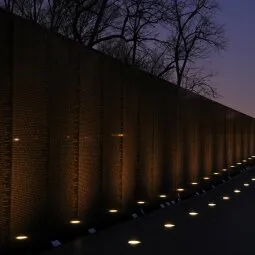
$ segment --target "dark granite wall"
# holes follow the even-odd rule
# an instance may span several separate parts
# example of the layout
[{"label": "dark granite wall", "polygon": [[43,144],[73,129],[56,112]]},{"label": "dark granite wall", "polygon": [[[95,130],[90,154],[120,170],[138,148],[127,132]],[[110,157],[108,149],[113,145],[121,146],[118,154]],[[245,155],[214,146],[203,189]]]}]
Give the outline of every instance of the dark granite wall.
[{"label": "dark granite wall", "polygon": [[[0,11],[0,47],[1,51],[0,66],[0,239],[2,244],[20,234],[35,235],[38,229],[57,229],[77,218],[88,224],[93,214],[102,213],[111,208],[128,209],[138,199],[153,201],[162,193],[173,194],[177,188],[243,160],[254,154],[254,120],[250,117],[219,104],[184,90],[180,90],[177,98],[177,90],[175,86],[132,68],[94,51],[89,51],[84,47],[60,36],[51,34],[35,25]],[[179,109],[180,122],[176,118],[176,109]]]}]

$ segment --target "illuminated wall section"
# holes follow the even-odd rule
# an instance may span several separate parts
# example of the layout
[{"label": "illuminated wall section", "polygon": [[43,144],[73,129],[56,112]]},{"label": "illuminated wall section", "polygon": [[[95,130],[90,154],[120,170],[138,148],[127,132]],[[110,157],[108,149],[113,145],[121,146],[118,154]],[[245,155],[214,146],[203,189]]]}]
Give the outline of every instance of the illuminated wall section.
[{"label": "illuminated wall section", "polygon": [[143,199],[148,199],[153,197],[153,189],[152,191],[153,183],[154,159],[155,155],[154,144],[154,135],[155,125],[154,120],[155,118],[154,101],[153,87],[148,76],[141,73],[138,78],[139,84],[139,99],[138,114],[139,118],[138,123],[138,149],[137,153],[138,165],[137,172],[138,170],[137,189],[137,196]]},{"label": "illuminated wall section", "polygon": [[10,38],[12,38],[11,20],[9,16],[1,13],[0,18],[0,29],[1,33],[0,46],[1,49],[0,66],[1,73],[0,78],[0,145],[1,143],[0,150],[0,246],[8,239],[9,235],[10,213],[10,197],[11,191],[10,187],[11,181],[11,171],[12,151],[11,153],[12,145],[12,102],[11,98],[12,88],[12,59],[12,45],[10,42]]},{"label": "illuminated wall section", "polygon": [[[178,156],[179,136],[179,132],[176,132],[176,126],[181,124],[176,122],[177,114],[177,88],[172,86],[168,84],[166,87],[166,109],[165,113],[167,117],[166,120],[166,133],[165,142],[166,140],[165,149],[165,159],[167,168],[166,175],[167,181],[164,186],[168,185],[169,191],[176,195],[176,189],[179,185],[181,181],[180,178],[180,174],[179,174],[181,170],[180,165],[180,161]],[[179,103],[180,105],[180,100]]]},{"label": "illuminated wall section", "polygon": [[202,121],[200,128],[201,142],[200,153],[201,151],[201,159],[203,163],[203,167],[201,173],[202,176],[207,176],[211,174],[212,172],[212,168],[213,164],[212,160],[213,150],[213,145],[212,126],[211,128],[212,122],[212,118],[213,118],[212,114],[212,110],[206,99],[201,99],[201,104],[200,104],[202,117],[201,121]]},{"label": "illuminated wall section", "polygon": [[181,149],[182,157],[182,166],[181,170],[182,170],[181,176],[182,178],[183,184],[189,184],[192,180],[196,180],[198,176],[199,164],[199,158],[198,135],[198,129],[199,119],[198,110],[198,106],[196,101],[197,97],[196,95],[185,92],[183,92],[182,96],[181,119],[182,141],[182,151]]},{"label": "illuminated wall section", "polygon": [[80,108],[79,131],[79,206],[80,216],[85,223],[89,223],[89,217],[102,208],[102,173],[103,169],[102,152],[102,144],[103,140],[102,138],[103,130],[102,121],[103,117],[102,84],[102,77],[97,74],[102,72],[101,61],[101,55],[96,55],[92,52],[82,48],[81,55],[80,82]]},{"label": "illuminated wall section", "polygon": [[139,174],[137,161],[138,161],[137,155],[138,155],[137,151],[138,139],[139,139],[138,134],[139,127],[138,126],[138,109],[139,87],[139,80],[138,82],[139,73],[135,71],[131,77],[130,74],[130,66],[122,69],[123,81],[122,79],[123,85],[123,131],[124,135],[123,140],[123,158],[122,181],[122,204],[124,209],[131,205],[135,202],[135,199],[139,199],[138,195],[136,192],[136,181]]},{"label": "illuminated wall section", "polygon": [[225,140],[225,109],[222,105],[218,105],[218,114],[213,127],[215,133],[214,140],[214,149],[213,147],[214,155],[213,159],[214,165],[214,169],[212,170],[217,171],[222,170],[225,166],[225,155],[224,157],[225,152],[224,148]]},{"label": "illuminated wall section", "polygon": [[14,43],[13,48],[13,98],[13,110],[12,114],[13,126],[12,162],[11,209],[11,229],[12,237],[21,234],[29,234],[39,226],[43,227],[46,213],[47,203],[47,190],[46,192],[47,180],[48,152],[48,118],[47,114],[48,110],[48,86],[46,78],[48,71],[46,67],[47,57],[46,53],[47,35],[40,30],[34,24],[26,22],[20,19],[14,19],[13,38]]},{"label": "illuminated wall section", "polygon": [[120,207],[122,203],[122,179],[123,157],[123,141],[125,138],[123,122],[123,94],[122,71],[123,67],[111,59],[106,58],[102,60],[102,72],[103,104],[103,150],[103,193],[105,206],[112,208]]},{"label": "illuminated wall section", "polygon": [[68,223],[72,218],[77,217],[78,207],[78,148],[79,102],[79,62],[80,53],[78,48],[75,43],[64,39],[60,37],[55,36],[50,39],[49,53],[50,69],[49,75],[50,91],[50,110],[49,114],[50,130],[49,167],[48,168],[49,174],[48,178],[49,182],[49,188],[50,212],[54,220],[54,224],[61,224]]},{"label": "illuminated wall section", "polygon": [[[153,182],[155,193],[157,196],[161,194],[169,193],[171,177],[170,174],[170,164],[168,156],[167,146],[167,141],[166,139],[168,131],[167,128],[167,122],[171,115],[168,115],[168,107],[167,96],[169,84],[161,82],[160,86],[160,90],[155,91],[155,114],[154,137],[155,152],[154,163],[154,180]],[[154,83],[159,82],[155,79],[152,79]]]}]

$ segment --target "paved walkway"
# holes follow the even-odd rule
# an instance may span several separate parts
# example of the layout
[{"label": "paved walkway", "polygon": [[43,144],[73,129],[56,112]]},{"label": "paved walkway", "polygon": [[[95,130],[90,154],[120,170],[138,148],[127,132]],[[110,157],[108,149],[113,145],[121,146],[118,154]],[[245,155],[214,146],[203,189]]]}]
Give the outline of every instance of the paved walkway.
[{"label": "paved walkway", "polygon": [[[149,255],[153,254],[192,255],[209,255],[213,254],[222,255],[255,255],[255,181],[250,180],[255,175],[255,169],[231,180],[229,183],[219,186],[214,190],[198,197],[181,203],[175,206],[159,210],[144,217],[118,225],[95,234],[82,238],[58,248],[42,253],[42,255],[97,255],[105,254],[109,255],[144,254]],[[132,239],[139,240],[141,243],[133,247],[127,243]],[[167,229],[163,226],[167,223],[175,224],[175,227]],[[190,216],[189,212],[193,210],[199,213],[197,216]],[[209,202],[216,203],[215,207],[208,207]],[[223,200],[223,196],[229,196],[230,200]],[[241,193],[235,193],[234,189],[240,189]],[[248,187],[244,186],[244,182],[250,184]]]}]

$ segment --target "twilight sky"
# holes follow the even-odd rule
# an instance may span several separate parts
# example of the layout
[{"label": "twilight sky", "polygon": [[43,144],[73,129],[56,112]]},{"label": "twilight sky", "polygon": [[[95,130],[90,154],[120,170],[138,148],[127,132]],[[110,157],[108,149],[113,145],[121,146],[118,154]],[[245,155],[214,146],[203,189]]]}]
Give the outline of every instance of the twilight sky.
[{"label": "twilight sky", "polygon": [[222,98],[216,100],[223,104],[242,112],[255,117],[255,0],[219,0],[221,7],[221,12],[218,18],[220,22],[226,26],[226,34],[229,41],[229,46],[227,51],[221,54],[221,56],[212,56],[213,71],[216,71],[218,74],[213,80],[214,85],[218,90],[222,97]]}]

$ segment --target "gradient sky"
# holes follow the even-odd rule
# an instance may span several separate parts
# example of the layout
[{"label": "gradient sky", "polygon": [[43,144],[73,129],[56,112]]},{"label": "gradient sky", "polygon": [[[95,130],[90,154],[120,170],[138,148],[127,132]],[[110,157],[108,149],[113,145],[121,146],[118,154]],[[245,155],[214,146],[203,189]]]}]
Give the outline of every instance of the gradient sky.
[{"label": "gradient sky", "polygon": [[229,39],[229,45],[228,50],[219,56],[213,55],[211,59],[212,60],[213,70],[217,72],[217,76],[213,78],[214,85],[218,90],[222,97],[216,100],[223,104],[254,117],[255,117],[255,0],[219,0],[221,7],[221,12],[218,18],[220,23],[225,24],[227,38]]}]

